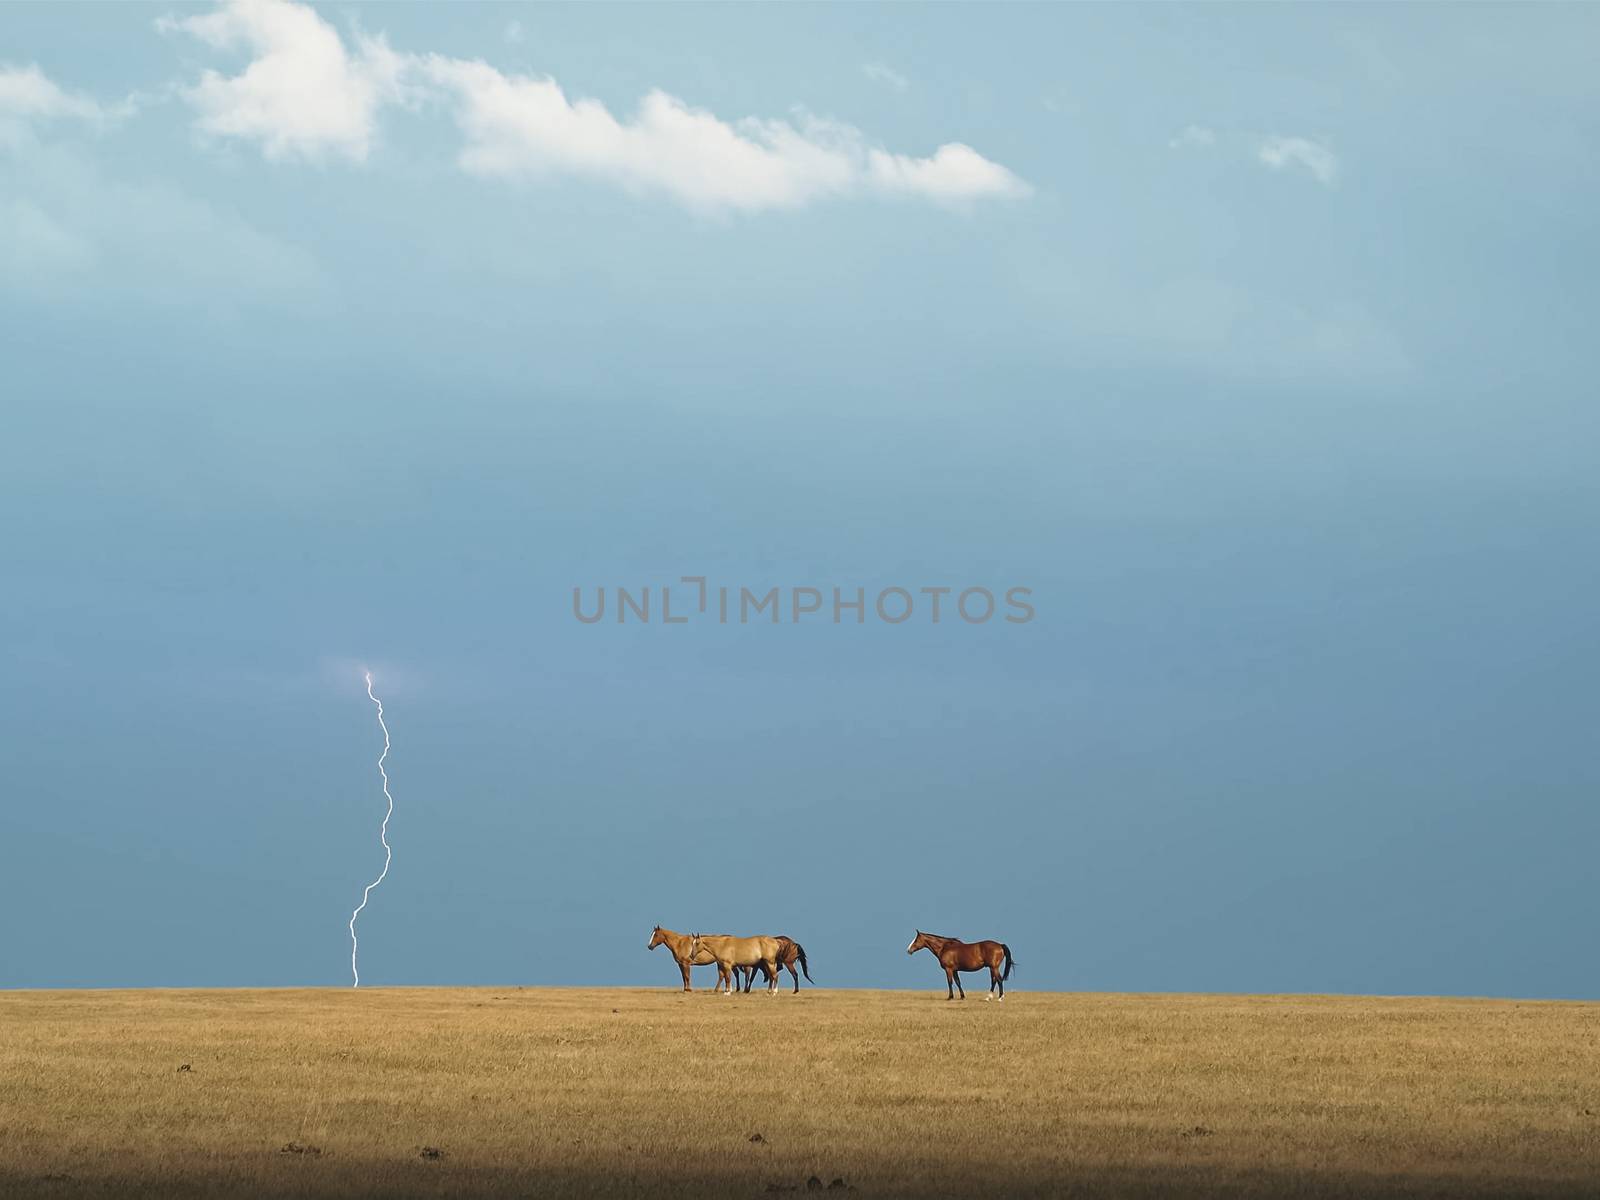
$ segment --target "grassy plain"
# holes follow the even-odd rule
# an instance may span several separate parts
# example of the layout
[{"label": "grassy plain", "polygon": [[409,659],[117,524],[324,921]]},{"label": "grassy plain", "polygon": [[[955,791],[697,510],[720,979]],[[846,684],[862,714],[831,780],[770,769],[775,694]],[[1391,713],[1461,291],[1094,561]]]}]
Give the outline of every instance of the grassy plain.
[{"label": "grassy plain", "polygon": [[415,1196],[475,1195],[762,1196],[844,1180],[833,1195],[1600,1196],[1600,1004],[1469,1000],[1012,993],[1003,1004],[947,1002],[937,993],[833,991],[727,998],[668,990],[466,989],[60,992],[0,992],[0,1194],[19,1197],[100,1195]]}]

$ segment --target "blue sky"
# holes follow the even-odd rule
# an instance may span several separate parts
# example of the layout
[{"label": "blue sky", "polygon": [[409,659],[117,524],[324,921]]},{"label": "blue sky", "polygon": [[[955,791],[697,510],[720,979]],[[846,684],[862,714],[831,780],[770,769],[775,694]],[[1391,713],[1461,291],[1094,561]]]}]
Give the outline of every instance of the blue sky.
[{"label": "blue sky", "polygon": [[[1021,988],[1592,995],[1596,765],[1595,363],[1600,11],[1583,6],[536,7],[255,4],[215,7],[5,5],[0,24],[0,986],[346,984],[349,911],[380,864],[376,728],[359,672],[371,666],[393,730],[394,868],[361,918],[363,983],[674,983],[671,964],[643,950],[652,925],[796,935],[820,983],[937,988],[937,971],[901,953],[916,927],[1012,944]],[[688,574],[738,588],[1030,587],[1030,623],[579,624],[572,587],[660,587]]]}]

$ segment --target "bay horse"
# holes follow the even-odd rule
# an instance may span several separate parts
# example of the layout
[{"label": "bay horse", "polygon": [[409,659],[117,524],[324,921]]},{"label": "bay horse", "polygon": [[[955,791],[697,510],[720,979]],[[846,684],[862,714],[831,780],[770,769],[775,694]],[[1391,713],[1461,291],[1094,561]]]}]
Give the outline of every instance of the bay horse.
[{"label": "bay horse", "polygon": [[708,950],[718,967],[718,988],[728,995],[733,993],[732,983],[734,970],[739,967],[753,968],[759,964],[764,970],[769,980],[768,996],[777,994],[778,959],[780,952],[779,938],[765,936],[741,938],[724,935],[693,935],[690,950],[692,958]]},{"label": "bay horse", "polygon": [[666,945],[678,964],[682,973],[684,992],[691,992],[691,966],[711,965],[716,961],[709,951],[695,946],[694,939],[697,935],[678,933],[656,925],[647,949],[652,950],[661,945]]},{"label": "bay horse", "polygon": [[[799,976],[796,971],[796,962],[808,982],[815,983],[810,976],[804,947],[787,936],[777,936],[780,949],[777,961],[779,968],[787,968],[794,982],[794,992],[799,993]],[[744,991],[748,993],[754,980],[756,970],[765,971],[765,966],[759,966],[745,969]]]},{"label": "bay horse", "polygon": [[[907,949],[908,956],[926,947],[938,959],[946,974],[948,999],[954,1001],[958,990],[963,1001],[965,997],[958,973],[989,969],[991,976],[991,988],[986,1000],[998,999],[1003,1001],[1005,979],[1009,978],[1014,962],[1008,946],[1004,943],[990,940],[968,943],[952,937],[929,934],[919,930]],[[994,993],[998,987],[998,998]]]}]

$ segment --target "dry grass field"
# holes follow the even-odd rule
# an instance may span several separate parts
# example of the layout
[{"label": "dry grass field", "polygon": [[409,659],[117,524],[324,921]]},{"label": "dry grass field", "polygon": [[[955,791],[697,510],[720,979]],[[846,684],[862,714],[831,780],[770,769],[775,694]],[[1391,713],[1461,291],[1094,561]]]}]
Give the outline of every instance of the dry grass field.
[{"label": "dry grass field", "polygon": [[482,1195],[761,1196],[818,1187],[862,1195],[1600,1195],[1600,1004],[1419,999],[1013,994],[1002,1004],[944,1002],[941,987],[918,993],[831,991],[730,998],[662,990],[464,989],[0,993],[0,1193],[10,1197],[106,1195]]}]

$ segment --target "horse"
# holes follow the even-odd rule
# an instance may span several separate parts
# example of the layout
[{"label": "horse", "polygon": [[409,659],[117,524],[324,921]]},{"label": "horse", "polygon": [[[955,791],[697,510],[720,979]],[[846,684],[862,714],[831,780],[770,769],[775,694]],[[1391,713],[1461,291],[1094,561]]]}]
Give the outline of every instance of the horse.
[{"label": "horse", "polygon": [[718,989],[731,996],[734,968],[762,966],[769,980],[768,996],[777,994],[778,957],[782,949],[778,938],[765,936],[742,938],[725,935],[694,935],[690,948],[692,956],[697,956],[702,950],[710,952],[718,968]]},{"label": "horse", "polygon": [[[794,965],[798,963],[808,982],[815,983],[809,975],[806,955],[802,945],[787,937],[780,935],[777,940],[781,946],[777,962],[779,967],[787,969],[794,981],[794,992],[799,993],[799,978]],[[745,969],[744,991],[748,993],[754,980],[756,969],[765,972],[765,966],[759,964],[755,967]]]},{"label": "horse", "polygon": [[691,979],[691,966],[712,965],[716,961],[708,950],[695,948],[693,944],[695,935],[677,933],[656,925],[647,949],[651,950],[661,945],[666,945],[682,971],[684,992],[692,992]]},{"label": "horse", "polygon": [[[1014,962],[1007,944],[990,940],[967,943],[952,937],[928,934],[919,930],[906,951],[910,955],[925,947],[938,959],[947,976],[947,999],[955,1001],[958,990],[963,1001],[965,996],[959,977],[961,971],[977,971],[987,967],[991,975],[991,988],[986,1000],[1004,999],[1004,980],[1009,978]],[[998,987],[998,998],[994,993]]]},{"label": "horse", "polygon": [[[692,991],[690,980],[690,966],[713,965],[715,961],[708,950],[702,950],[688,962],[690,941],[694,935],[674,933],[657,925],[647,949],[653,950],[656,946],[666,944],[683,972],[685,993]],[[747,991],[756,971],[753,967],[736,966],[734,970],[737,982]]]}]

